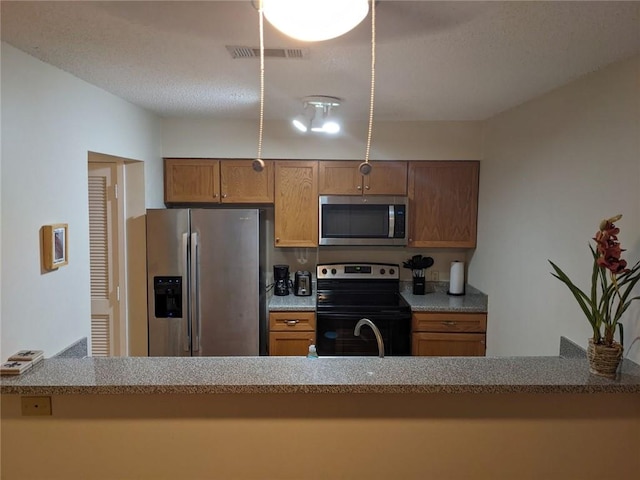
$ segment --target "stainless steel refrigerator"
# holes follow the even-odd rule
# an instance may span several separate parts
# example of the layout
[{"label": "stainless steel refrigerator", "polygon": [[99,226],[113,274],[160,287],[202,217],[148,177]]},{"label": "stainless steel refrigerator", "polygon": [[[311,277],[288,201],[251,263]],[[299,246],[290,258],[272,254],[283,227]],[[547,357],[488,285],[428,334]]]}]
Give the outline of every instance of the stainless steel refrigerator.
[{"label": "stainless steel refrigerator", "polygon": [[265,241],[265,231],[262,211],[258,209],[149,209],[146,217],[147,243],[148,314],[149,356],[252,356],[266,353]]}]

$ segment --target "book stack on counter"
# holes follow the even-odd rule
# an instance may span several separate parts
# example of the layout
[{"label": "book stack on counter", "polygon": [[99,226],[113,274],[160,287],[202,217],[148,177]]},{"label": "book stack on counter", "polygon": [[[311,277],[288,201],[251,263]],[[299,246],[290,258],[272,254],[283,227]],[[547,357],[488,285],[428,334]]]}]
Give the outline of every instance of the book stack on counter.
[{"label": "book stack on counter", "polygon": [[21,350],[7,359],[7,361],[2,364],[0,371],[1,375],[19,375],[41,361],[44,357],[44,352],[41,350]]}]

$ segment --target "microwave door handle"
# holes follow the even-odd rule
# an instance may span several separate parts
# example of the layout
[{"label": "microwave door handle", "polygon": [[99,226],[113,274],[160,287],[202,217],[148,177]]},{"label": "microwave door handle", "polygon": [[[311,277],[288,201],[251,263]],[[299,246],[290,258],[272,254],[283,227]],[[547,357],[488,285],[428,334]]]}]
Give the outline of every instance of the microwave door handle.
[{"label": "microwave door handle", "polygon": [[394,238],[395,232],[395,210],[394,205],[389,205],[389,221],[388,238]]}]

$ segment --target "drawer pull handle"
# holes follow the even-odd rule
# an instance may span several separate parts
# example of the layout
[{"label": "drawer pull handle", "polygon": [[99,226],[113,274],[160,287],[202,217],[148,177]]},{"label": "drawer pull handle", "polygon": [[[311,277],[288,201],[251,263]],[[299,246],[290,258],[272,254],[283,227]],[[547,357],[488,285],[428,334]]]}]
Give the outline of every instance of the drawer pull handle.
[{"label": "drawer pull handle", "polygon": [[443,321],[442,324],[446,326],[454,326],[458,323],[454,321]]},{"label": "drawer pull handle", "polygon": [[299,320],[287,320],[286,323],[289,326],[295,326],[298,322],[299,324]]}]

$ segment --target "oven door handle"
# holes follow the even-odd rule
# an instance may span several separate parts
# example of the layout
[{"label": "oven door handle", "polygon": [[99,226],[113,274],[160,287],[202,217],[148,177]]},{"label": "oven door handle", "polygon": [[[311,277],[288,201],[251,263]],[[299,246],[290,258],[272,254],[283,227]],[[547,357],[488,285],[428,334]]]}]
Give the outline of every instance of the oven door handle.
[{"label": "oven door handle", "polygon": [[375,322],[381,320],[404,320],[411,319],[411,312],[389,311],[367,312],[366,313],[360,312],[326,312],[316,311],[316,321],[320,322],[324,319],[340,318],[348,320],[358,320],[361,318],[365,317]]}]

